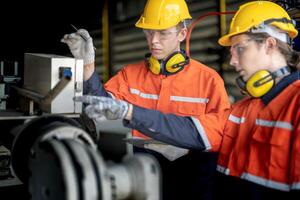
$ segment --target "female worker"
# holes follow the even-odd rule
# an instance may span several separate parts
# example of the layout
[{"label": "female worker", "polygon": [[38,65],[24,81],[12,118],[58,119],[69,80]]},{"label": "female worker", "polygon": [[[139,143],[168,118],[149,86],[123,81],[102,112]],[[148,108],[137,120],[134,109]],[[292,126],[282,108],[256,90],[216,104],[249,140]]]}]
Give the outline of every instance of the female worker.
[{"label": "female worker", "polygon": [[299,72],[296,68],[299,63],[299,55],[291,49],[292,39],[296,37],[298,33],[293,22],[285,10],[277,4],[267,1],[256,1],[242,5],[232,20],[229,33],[219,39],[219,44],[223,46],[229,46],[231,55],[230,63],[239,74],[237,84],[248,96],[233,106],[223,128],[223,139],[218,160],[217,170],[226,176],[220,176],[221,183],[226,183],[226,187],[220,183],[222,190],[219,194],[230,194],[237,199],[264,199],[279,198],[290,199],[295,191],[300,190],[300,112],[299,108],[300,102],[300,87]]}]

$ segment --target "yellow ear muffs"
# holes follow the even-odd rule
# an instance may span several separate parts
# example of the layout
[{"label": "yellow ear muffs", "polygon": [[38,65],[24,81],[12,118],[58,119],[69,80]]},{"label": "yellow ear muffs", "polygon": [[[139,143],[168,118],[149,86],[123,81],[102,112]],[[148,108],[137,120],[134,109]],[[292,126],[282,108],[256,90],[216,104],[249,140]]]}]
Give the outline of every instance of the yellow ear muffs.
[{"label": "yellow ear muffs", "polygon": [[242,93],[248,93],[250,96],[255,97],[260,97],[264,95],[272,89],[272,88],[275,84],[275,79],[282,76],[287,74],[290,73],[290,69],[287,65],[286,67],[281,68],[272,73],[266,70],[261,70],[252,75],[247,81],[248,82],[243,81],[242,77],[238,77],[236,80],[237,85],[239,86],[242,91]]},{"label": "yellow ear muffs", "polygon": [[240,76],[236,78],[236,82],[237,86],[241,89],[241,93],[244,95],[248,94],[246,88],[246,83],[242,78],[241,76]]},{"label": "yellow ear muffs", "polygon": [[183,69],[185,65],[189,63],[189,59],[186,55],[184,51],[179,51],[181,52],[175,52],[173,53],[168,57],[164,60],[158,60],[151,55],[152,54],[147,54],[145,55],[148,66],[151,72],[155,74],[161,74],[168,75],[176,73]]},{"label": "yellow ear muffs", "polygon": [[169,59],[167,59],[165,66],[165,71],[169,73],[175,73],[183,68],[186,63],[186,59],[185,55],[184,55],[180,52],[176,52],[176,53],[171,55]]},{"label": "yellow ear muffs", "polygon": [[248,81],[246,83],[246,90],[251,96],[256,97],[260,97],[264,95],[274,86],[275,82],[273,75],[268,71],[266,70],[260,70],[250,77]]},{"label": "yellow ear muffs", "polygon": [[161,66],[160,62],[156,59],[154,57],[150,56],[150,58],[149,56],[147,60],[148,62],[148,66],[151,72],[157,75],[161,73],[162,69],[161,71]]}]

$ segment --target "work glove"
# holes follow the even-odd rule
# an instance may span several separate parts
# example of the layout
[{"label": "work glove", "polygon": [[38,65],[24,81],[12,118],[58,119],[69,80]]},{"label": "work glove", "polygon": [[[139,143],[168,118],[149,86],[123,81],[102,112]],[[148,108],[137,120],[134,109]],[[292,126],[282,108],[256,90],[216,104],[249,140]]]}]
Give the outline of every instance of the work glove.
[{"label": "work glove", "polygon": [[61,42],[65,43],[68,45],[71,52],[73,56],[77,59],[83,59],[84,63],[85,64],[89,64],[94,62],[95,60],[95,52],[93,44],[93,41],[88,32],[84,29],[79,29],[76,33],[66,34],[61,40]]},{"label": "work glove", "polygon": [[124,119],[127,113],[129,108],[129,104],[126,102],[121,100],[117,100],[107,97],[97,96],[86,95],[82,96],[78,96],[74,97],[74,101],[77,101],[82,102],[88,106],[85,108],[85,112],[89,118],[93,119],[97,121],[111,120]]}]

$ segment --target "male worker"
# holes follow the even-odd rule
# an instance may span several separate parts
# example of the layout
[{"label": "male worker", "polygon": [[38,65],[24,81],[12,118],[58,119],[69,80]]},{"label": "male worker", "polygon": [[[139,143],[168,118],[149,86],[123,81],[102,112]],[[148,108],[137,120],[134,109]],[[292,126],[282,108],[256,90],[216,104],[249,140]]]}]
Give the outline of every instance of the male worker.
[{"label": "male worker", "polygon": [[[150,53],[140,62],[127,65],[106,83],[103,88],[94,69],[94,52],[92,40],[87,31],[83,30],[65,36],[61,41],[66,42],[75,57],[84,59],[85,70],[84,75],[84,93],[97,96],[87,96],[77,99],[89,104],[85,111],[90,117],[97,120],[102,119],[124,119],[124,125],[133,129],[132,136],[140,138],[149,139],[145,134],[151,134],[154,139],[159,139],[167,144],[146,144],[141,148],[135,147],[134,152],[146,152],[155,156],[161,165],[163,177],[163,199],[200,199],[211,199],[212,197],[217,155],[213,153],[202,153],[220,145],[221,135],[210,137],[202,135],[202,128],[198,118],[202,114],[222,112],[229,108],[229,104],[223,81],[214,70],[190,58],[180,48],[180,44],[185,38],[187,34],[186,20],[191,19],[186,2],[182,0],[148,0],[143,13],[135,26],[144,30]],[[190,137],[201,142],[202,147],[198,148]],[[172,146],[177,139],[181,141],[180,148]]]}]

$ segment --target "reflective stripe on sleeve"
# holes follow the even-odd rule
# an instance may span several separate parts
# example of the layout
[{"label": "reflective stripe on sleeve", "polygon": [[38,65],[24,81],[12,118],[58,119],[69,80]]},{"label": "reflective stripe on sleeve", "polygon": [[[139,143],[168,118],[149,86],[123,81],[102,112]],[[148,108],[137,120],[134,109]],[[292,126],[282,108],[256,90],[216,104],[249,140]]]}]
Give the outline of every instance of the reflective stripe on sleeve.
[{"label": "reflective stripe on sleeve", "polygon": [[194,103],[202,103],[207,104],[209,101],[209,99],[205,98],[196,98],[192,97],[176,96],[170,96],[170,100],[173,101],[185,102]]},{"label": "reflective stripe on sleeve", "polygon": [[106,92],[113,98],[111,99],[116,99],[114,95],[112,95],[114,94],[110,92]]},{"label": "reflective stripe on sleeve", "polygon": [[143,98],[148,99],[152,99],[157,100],[159,97],[159,95],[153,94],[148,94],[140,92],[138,89],[130,88],[130,92],[133,94],[135,94]]},{"label": "reflective stripe on sleeve", "polygon": [[200,134],[201,139],[202,139],[205,146],[205,151],[207,151],[211,149],[212,148],[210,143],[208,139],[204,129],[202,125],[198,119],[193,117],[191,117],[191,118],[197,129],[199,134]]},{"label": "reflective stripe on sleeve", "polygon": [[230,113],[229,120],[237,124],[240,124],[245,122],[245,118],[243,117],[237,117],[231,114]]},{"label": "reflective stripe on sleeve", "polygon": [[291,189],[298,190],[300,189],[300,182],[295,182],[297,183],[293,183],[291,186]]},{"label": "reflective stripe on sleeve", "polygon": [[231,174],[230,173],[230,169],[223,167],[219,165],[218,164],[216,170],[227,175]]},{"label": "reflective stripe on sleeve", "polygon": [[270,180],[260,177],[247,173],[243,173],[241,176],[241,178],[258,184],[266,187],[275,189],[283,191],[289,191],[290,189],[290,185],[283,183],[275,181]]},{"label": "reflective stripe on sleeve", "polygon": [[293,128],[292,124],[288,123],[289,122],[277,121],[272,121],[260,119],[256,119],[256,125],[260,126],[271,127],[275,127],[280,128],[287,129],[292,131],[293,129]]}]

